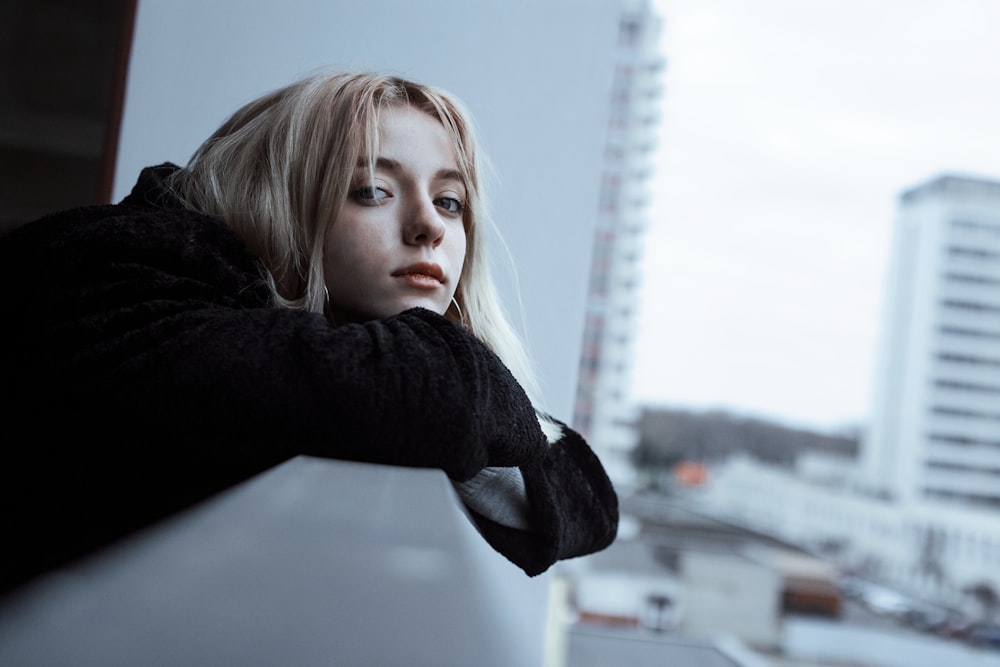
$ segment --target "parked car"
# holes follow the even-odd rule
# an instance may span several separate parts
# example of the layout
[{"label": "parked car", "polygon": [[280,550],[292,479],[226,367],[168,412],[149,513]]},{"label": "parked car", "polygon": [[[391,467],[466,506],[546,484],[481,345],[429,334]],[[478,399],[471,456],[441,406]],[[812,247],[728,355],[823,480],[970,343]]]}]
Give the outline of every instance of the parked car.
[{"label": "parked car", "polygon": [[964,638],[976,624],[971,619],[956,611],[952,611],[949,616],[936,630],[939,635],[951,638]]},{"label": "parked car", "polygon": [[966,635],[966,640],[973,645],[994,648],[1000,650],[1000,625],[988,623],[979,623],[972,626]]},{"label": "parked car", "polygon": [[862,591],[861,600],[865,606],[877,614],[897,619],[901,619],[911,609],[911,605],[905,596],[890,589],[875,586],[871,586]]},{"label": "parked car", "polygon": [[901,618],[908,625],[917,630],[925,632],[936,632],[954,617],[954,612],[943,607],[924,603],[918,603],[903,612]]},{"label": "parked car", "polygon": [[838,585],[844,597],[852,599],[861,599],[865,587],[863,581],[851,575],[844,575],[839,578]]}]

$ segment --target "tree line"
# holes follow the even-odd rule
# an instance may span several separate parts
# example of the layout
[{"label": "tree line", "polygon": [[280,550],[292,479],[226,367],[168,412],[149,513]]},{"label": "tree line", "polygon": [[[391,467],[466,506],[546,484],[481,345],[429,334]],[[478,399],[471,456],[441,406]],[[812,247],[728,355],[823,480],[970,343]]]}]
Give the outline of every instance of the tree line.
[{"label": "tree line", "polygon": [[695,411],[659,407],[643,409],[639,418],[639,441],[632,454],[634,464],[640,468],[670,468],[682,461],[710,463],[722,460],[734,453],[745,453],[759,460],[778,465],[792,466],[800,453],[815,451],[848,456],[857,456],[859,436],[857,429],[845,429],[839,433],[823,433],[786,425],[760,418],[737,415],[723,411]]}]

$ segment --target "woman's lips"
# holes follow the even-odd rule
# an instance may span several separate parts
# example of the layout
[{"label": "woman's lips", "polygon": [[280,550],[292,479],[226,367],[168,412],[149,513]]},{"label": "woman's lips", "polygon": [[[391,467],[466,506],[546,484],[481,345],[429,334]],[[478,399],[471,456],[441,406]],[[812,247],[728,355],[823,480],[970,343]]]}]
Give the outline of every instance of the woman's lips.
[{"label": "woman's lips", "polygon": [[440,287],[445,281],[443,272],[439,265],[431,263],[418,263],[393,272],[391,276],[400,278],[407,284],[413,287],[424,289],[434,289]]}]

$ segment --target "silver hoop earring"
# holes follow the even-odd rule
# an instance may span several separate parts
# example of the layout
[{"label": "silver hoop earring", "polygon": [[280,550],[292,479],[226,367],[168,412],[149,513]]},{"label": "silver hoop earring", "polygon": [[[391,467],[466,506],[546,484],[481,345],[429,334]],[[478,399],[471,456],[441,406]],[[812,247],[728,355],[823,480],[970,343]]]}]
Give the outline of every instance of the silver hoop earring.
[{"label": "silver hoop earring", "polygon": [[465,323],[464,314],[457,301],[454,296],[451,298],[451,302],[454,306],[458,313],[459,317],[459,322],[464,325]]}]

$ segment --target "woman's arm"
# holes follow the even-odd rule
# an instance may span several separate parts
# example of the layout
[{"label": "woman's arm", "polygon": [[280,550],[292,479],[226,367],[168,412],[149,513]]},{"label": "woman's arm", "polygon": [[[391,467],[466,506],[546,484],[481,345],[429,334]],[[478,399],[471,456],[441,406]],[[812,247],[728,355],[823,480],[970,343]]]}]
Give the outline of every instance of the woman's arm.
[{"label": "woman's arm", "polygon": [[273,307],[256,262],[221,222],[185,211],[136,212],[121,216],[119,206],[67,214],[24,233],[6,248],[4,275],[34,279],[15,304],[19,317],[5,333],[18,355],[10,360],[41,406],[71,411],[77,420],[114,437],[129,432],[157,441],[174,441],[174,452],[183,452],[185,440],[197,440],[201,459],[229,458],[260,469],[297,453],[381,463],[442,468],[454,479],[468,479],[486,465],[515,465],[527,461],[544,441],[527,397],[498,357],[461,327],[430,311],[415,309],[387,319],[335,327],[317,314]]},{"label": "woman's arm", "polygon": [[[318,314],[273,307],[257,262],[221,222],[185,211],[151,211],[96,207],[59,215],[18,231],[0,244],[0,283],[9,287],[5,305],[13,316],[1,333],[6,381],[2,402],[11,421],[32,424],[32,439],[9,448],[3,498],[12,529],[50,525],[49,541],[24,555],[29,568],[49,557],[79,553],[182,508],[298,454],[398,465],[440,468],[457,482],[470,480],[485,467],[520,467],[531,512],[532,532],[483,531],[492,544],[533,575],[556,560],[604,546],[608,526],[595,531],[589,515],[596,509],[608,514],[613,493],[602,485],[603,472],[587,446],[569,435],[549,447],[528,397],[498,357],[463,328],[430,311],[414,309],[386,319],[334,327]],[[587,484],[600,491],[592,502],[576,495],[589,493]]]},{"label": "woman's arm", "polygon": [[616,537],[619,513],[617,495],[599,460],[581,436],[561,423],[563,433],[557,441],[548,445],[543,456],[519,468],[486,469],[468,482],[455,485],[459,495],[481,533],[494,548],[531,576],[544,572],[556,561],[596,552],[608,546]]}]

